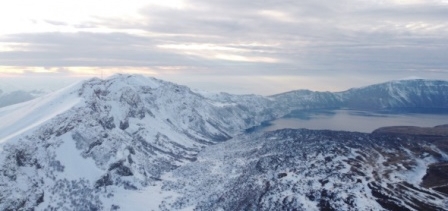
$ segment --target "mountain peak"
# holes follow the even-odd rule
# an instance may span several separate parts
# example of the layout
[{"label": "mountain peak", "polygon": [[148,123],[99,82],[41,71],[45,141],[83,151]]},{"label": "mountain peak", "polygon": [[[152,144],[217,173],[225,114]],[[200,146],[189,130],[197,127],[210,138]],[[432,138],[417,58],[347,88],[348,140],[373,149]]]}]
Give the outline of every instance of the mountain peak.
[{"label": "mountain peak", "polygon": [[106,80],[113,80],[130,81],[142,81],[150,79],[153,80],[159,80],[153,77],[147,76],[140,74],[124,74],[118,73],[120,74],[115,74],[105,79]]},{"label": "mountain peak", "polygon": [[406,77],[398,79],[396,80],[400,81],[413,80],[429,80],[427,79],[422,77],[416,76],[408,76],[410,77]]},{"label": "mountain peak", "polygon": [[117,83],[129,85],[134,86],[149,86],[153,88],[156,88],[163,84],[171,83],[169,82],[165,81],[152,77],[150,77],[139,74],[115,74],[111,76],[104,79],[94,78],[91,79],[87,81],[87,83],[89,82],[97,84],[98,83],[103,83],[110,84]]},{"label": "mountain peak", "polygon": [[402,78],[404,79],[393,80],[385,83],[413,83],[417,82],[424,83],[446,82],[448,81],[433,79],[417,78]]}]

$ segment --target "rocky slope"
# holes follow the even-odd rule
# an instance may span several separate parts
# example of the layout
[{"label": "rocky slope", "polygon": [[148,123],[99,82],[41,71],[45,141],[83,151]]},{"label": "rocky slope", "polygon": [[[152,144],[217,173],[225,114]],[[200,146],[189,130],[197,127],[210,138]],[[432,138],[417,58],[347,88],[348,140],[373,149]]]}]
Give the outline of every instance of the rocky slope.
[{"label": "rocky slope", "polygon": [[[439,125],[439,126],[424,128],[426,127],[416,127],[404,126],[386,127],[380,128],[372,132],[375,134],[379,134],[391,136],[411,137],[420,139],[424,140],[429,143],[446,152],[448,151],[448,125]],[[447,160],[439,162],[433,163],[428,166],[426,174],[422,179],[422,184],[424,187],[433,189],[443,193],[448,194],[448,162]]]},{"label": "rocky slope", "polygon": [[422,136],[438,138],[448,138],[448,124],[446,125],[440,125],[433,127],[423,127],[405,126],[401,126],[383,127],[375,130],[373,133],[378,134],[384,134],[401,135],[405,135]]},{"label": "rocky slope", "polygon": [[[422,185],[429,164],[429,172],[434,170],[432,164],[448,161],[447,151],[441,150],[431,143],[419,138],[390,136],[386,135],[328,131],[316,131],[304,130],[282,130],[259,134],[241,136],[225,143],[209,147],[198,156],[198,161],[175,170],[166,179],[164,190],[177,192],[179,196],[175,198],[168,198],[159,206],[163,210],[191,209],[204,210],[445,210],[448,206],[448,197],[427,180]],[[432,182],[438,182],[438,178],[430,178]]]}]

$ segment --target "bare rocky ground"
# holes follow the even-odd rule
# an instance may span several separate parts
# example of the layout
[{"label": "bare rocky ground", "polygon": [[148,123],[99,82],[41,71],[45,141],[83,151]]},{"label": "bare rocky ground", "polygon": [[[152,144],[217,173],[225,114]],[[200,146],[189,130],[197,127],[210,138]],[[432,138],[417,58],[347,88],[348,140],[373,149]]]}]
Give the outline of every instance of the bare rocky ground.
[{"label": "bare rocky ground", "polygon": [[[403,126],[385,127],[377,129],[372,133],[377,134],[385,134],[395,136],[399,136],[412,137],[417,140],[423,140],[432,144],[441,150],[448,151],[448,124],[431,127],[421,127]],[[448,194],[448,162],[443,161],[441,162],[433,163],[428,166],[426,174],[423,178],[421,185],[426,188],[436,190],[445,194]]]}]

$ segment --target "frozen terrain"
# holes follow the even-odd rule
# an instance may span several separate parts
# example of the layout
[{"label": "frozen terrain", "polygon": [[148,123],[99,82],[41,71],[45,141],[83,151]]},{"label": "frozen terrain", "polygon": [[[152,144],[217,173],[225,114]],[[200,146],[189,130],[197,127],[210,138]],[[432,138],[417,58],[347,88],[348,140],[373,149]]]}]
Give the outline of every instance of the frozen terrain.
[{"label": "frozen terrain", "polygon": [[[418,108],[447,109],[448,82],[415,80],[392,82],[339,93],[296,91],[268,97],[253,95],[233,95],[225,93],[196,93],[187,87],[156,79],[135,75],[117,75],[104,80],[95,78],[26,102],[0,108],[0,210],[193,210],[294,210],[398,209],[419,210],[423,209],[443,210],[446,206],[446,196],[429,182],[421,185],[426,169],[446,161],[446,148],[440,147],[440,143],[414,137],[342,132],[299,130],[283,130],[266,133],[244,133],[247,129],[285,115],[296,109],[348,107],[365,108],[364,104],[383,109]],[[364,92],[366,101],[356,101]]]},{"label": "frozen terrain", "polygon": [[380,134],[374,135],[362,133],[306,130],[279,130],[262,134],[254,134],[241,136],[227,142],[212,146],[199,154],[197,161],[174,170],[164,183],[163,190],[176,192],[173,197],[166,198],[159,208],[163,210],[181,210],[185,209],[210,210],[445,210],[448,206],[448,196],[444,193],[420,185],[430,163],[447,162],[447,152],[439,149],[435,145],[420,138],[405,138]]}]

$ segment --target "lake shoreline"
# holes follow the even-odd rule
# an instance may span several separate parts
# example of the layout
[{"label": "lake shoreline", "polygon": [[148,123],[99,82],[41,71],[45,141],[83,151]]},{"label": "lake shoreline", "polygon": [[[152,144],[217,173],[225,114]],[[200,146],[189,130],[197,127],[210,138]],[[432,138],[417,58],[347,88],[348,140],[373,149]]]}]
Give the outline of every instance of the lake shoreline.
[{"label": "lake shoreline", "polygon": [[448,111],[446,112],[434,113],[427,113],[405,112],[405,109],[399,112],[390,110],[377,111],[373,111],[346,109],[319,109],[315,110],[296,110],[281,118],[271,121],[262,123],[261,125],[246,130],[246,132],[261,131],[270,131],[289,128],[294,129],[303,128],[317,130],[331,130],[346,131],[370,133],[377,129],[382,127],[397,126],[435,127],[433,126],[448,124]]}]

